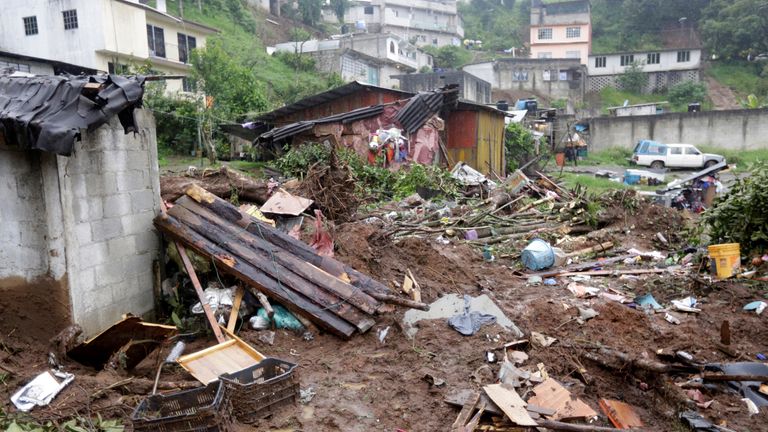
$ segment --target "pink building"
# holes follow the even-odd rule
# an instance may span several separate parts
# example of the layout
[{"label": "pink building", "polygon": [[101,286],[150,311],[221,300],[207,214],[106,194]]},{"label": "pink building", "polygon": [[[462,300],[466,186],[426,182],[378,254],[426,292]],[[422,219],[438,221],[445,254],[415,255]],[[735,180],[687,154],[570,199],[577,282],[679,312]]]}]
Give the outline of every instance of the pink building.
[{"label": "pink building", "polygon": [[557,3],[544,4],[539,0],[532,0],[530,34],[531,58],[577,58],[586,66],[591,49],[591,23],[590,4],[588,0],[580,0]]}]

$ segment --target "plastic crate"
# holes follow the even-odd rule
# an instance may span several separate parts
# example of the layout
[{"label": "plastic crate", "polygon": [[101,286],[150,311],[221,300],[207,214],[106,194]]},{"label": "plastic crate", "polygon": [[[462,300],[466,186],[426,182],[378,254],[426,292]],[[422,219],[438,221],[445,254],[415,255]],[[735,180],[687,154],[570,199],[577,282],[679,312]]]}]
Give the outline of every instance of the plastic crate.
[{"label": "plastic crate", "polygon": [[229,432],[232,428],[232,410],[230,402],[225,394],[226,390],[224,386],[219,380],[200,388],[163,395],[152,395],[143,400],[133,413],[131,419],[135,431],[182,432]]},{"label": "plastic crate", "polygon": [[252,424],[277,412],[279,408],[296,403],[299,396],[299,379],[295,364],[273,358],[266,358],[257,365],[250,367],[238,372],[220,375],[220,378],[227,390],[227,398],[232,401],[233,413],[236,419],[243,423]]}]

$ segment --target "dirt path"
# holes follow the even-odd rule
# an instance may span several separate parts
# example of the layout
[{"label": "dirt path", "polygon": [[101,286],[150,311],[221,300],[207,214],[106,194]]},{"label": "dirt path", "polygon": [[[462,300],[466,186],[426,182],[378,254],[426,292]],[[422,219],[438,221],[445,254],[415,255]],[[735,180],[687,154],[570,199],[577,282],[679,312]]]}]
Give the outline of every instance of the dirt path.
[{"label": "dirt path", "polygon": [[709,97],[713,104],[713,109],[718,110],[736,109],[740,108],[737,97],[731,89],[723,85],[713,78],[711,77],[706,77],[706,85],[707,83]]}]

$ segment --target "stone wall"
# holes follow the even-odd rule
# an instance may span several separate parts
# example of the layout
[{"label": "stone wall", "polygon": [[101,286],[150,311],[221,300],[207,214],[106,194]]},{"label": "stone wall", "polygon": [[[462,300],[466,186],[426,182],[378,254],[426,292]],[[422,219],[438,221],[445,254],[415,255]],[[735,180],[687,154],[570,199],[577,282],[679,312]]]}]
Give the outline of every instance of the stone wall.
[{"label": "stone wall", "polygon": [[29,290],[35,290],[34,278],[48,277],[68,288],[72,321],[80,324],[89,335],[99,332],[128,312],[140,315],[151,311],[154,303],[152,263],[159,255],[159,237],[152,225],[152,220],[160,208],[158,165],[154,118],[147,111],[136,111],[139,133],[126,135],[116,117],[93,132],[82,132],[82,142],[76,143],[73,156],[67,157],[0,146],[0,189],[3,197],[9,197],[1,208],[0,238],[4,247],[0,253],[0,278],[25,278]]},{"label": "stone wall", "polygon": [[597,151],[612,147],[633,148],[638,140],[647,139],[668,143],[681,143],[736,150],[768,149],[768,109],[760,110],[742,110],[708,111],[696,113],[674,113],[655,115],[623,117],[599,117],[590,119],[591,149]]}]

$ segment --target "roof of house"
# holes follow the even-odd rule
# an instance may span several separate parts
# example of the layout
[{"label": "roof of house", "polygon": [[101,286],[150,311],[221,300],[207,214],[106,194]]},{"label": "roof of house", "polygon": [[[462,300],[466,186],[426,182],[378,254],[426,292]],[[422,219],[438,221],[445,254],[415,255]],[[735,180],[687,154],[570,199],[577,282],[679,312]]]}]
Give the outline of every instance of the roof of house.
[{"label": "roof of house", "polygon": [[630,108],[642,107],[651,106],[655,106],[669,104],[669,102],[667,101],[661,101],[659,102],[654,102],[637,104],[620,106],[610,107],[607,108],[607,110],[614,110]]},{"label": "roof of house", "polygon": [[288,115],[332,101],[342,97],[350,95],[364,89],[397,93],[403,96],[404,99],[413,96],[413,93],[405,92],[400,90],[385,88],[356,81],[352,82],[330,90],[310,96],[293,103],[256,117],[254,120],[265,122],[273,121],[278,118]]},{"label": "roof of house", "polygon": [[67,156],[72,153],[75,141],[79,140],[82,129],[94,130],[117,115],[127,133],[136,130],[133,110],[141,105],[144,89],[144,78],[111,75],[69,76],[43,76],[21,77],[0,75],[0,132],[4,137],[7,144],[27,149],[40,150]]},{"label": "roof of house", "polygon": [[635,54],[640,54],[657,53],[666,52],[689,51],[701,51],[701,48],[697,47],[681,47],[679,48],[665,48],[653,50],[631,51],[627,51],[608,53],[599,54],[593,53],[589,55],[589,58],[610,56]]}]

